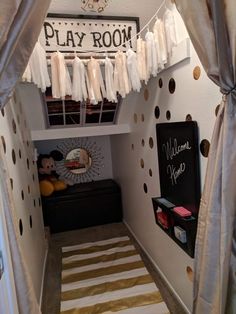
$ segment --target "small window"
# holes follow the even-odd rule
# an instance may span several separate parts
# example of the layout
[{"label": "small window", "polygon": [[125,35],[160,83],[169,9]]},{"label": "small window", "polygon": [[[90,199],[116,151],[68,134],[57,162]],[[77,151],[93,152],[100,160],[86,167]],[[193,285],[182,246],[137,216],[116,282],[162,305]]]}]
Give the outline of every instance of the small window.
[{"label": "small window", "polygon": [[80,126],[84,126],[104,124],[115,124],[118,110],[121,102],[121,98],[119,95],[117,103],[110,102],[104,98],[103,101],[95,105],[91,104],[89,100],[85,102],[77,102],[72,100],[70,96],[66,96],[65,100],[52,98],[51,88],[47,88],[45,95],[46,112],[48,124],[48,128],[53,127]]}]

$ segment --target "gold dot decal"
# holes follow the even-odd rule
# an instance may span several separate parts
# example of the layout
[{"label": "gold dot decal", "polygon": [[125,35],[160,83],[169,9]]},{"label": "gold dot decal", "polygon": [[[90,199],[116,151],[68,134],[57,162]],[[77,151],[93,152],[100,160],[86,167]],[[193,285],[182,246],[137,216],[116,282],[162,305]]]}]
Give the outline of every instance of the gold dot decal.
[{"label": "gold dot decal", "polygon": [[154,112],[156,120],[157,119],[159,119],[160,115],[160,108],[157,106],[156,105]]},{"label": "gold dot decal", "polygon": [[166,119],[169,120],[171,119],[171,113],[168,109],[168,111],[166,111]]},{"label": "gold dot decal", "polygon": [[144,93],[144,98],[146,102],[149,98],[149,92],[147,88],[145,88]]},{"label": "gold dot decal", "polygon": [[186,121],[192,121],[192,117],[189,113],[186,117]]},{"label": "gold dot decal", "polygon": [[201,72],[201,68],[198,66],[196,66],[193,71],[193,77],[196,81],[197,80],[200,78]]},{"label": "gold dot decal", "polygon": [[4,152],[6,155],[6,145],[5,138],[2,136],[1,135],[1,139]]},{"label": "gold dot decal", "polygon": [[30,167],[29,160],[28,157],[26,161],[27,163],[27,167],[29,170]]},{"label": "gold dot decal", "polygon": [[144,183],[143,186],[144,192],[147,193],[148,193],[148,188],[146,183]]},{"label": "gold dot decal", "polygon": [[30,227],[32,230],[32,216],[30,214],[29,221]]},{"label": "gold dot decal", "polygon": [[149,145],[151,149],[154,147],[154,142],[152,137],[150,137],[149,140]]},{"label": "gold dot decal", "polygon": [[12,125],[13,131],[16,135],[16,124],[14,119],[12,119]]},{"label": "gold dot decal", "polygon": [[192,282],[193,282],[193,276],[194,276],[192,268],[189,266],[186,267],[186,272],[189,280]]},{"label": "gold dot decal", "polygon": [[200,144],[200,149],[202,156],[206,157],[207,158],[209,154],[210,147],[210,143],[207,139],[203,139]]},{"label": "gold dot decal", "polygon": [[19,221],[19,228],[20,234],[22,237],[23,233],[23,224],[21,218]]},{"label": "gold dot decal", "polygon": [[16,155],[14,149],[12,149],[12,158],[13,164],[16,164]]},{"label": "gold dot decal", "polygon": [[14,179],[10,178],[10,183],[12,191],[13,189],[13,180]]},{"label": "gold dot decal", "polygon": [[169,81],[169,91],[172,95],[175,91],[176,87],[176,83],[174,79],[172,77]]},{"label": "gold dot decal", "polygon": [[142,159],[141,158],[140,163],[141,168],[144,168],[144,160]]}]

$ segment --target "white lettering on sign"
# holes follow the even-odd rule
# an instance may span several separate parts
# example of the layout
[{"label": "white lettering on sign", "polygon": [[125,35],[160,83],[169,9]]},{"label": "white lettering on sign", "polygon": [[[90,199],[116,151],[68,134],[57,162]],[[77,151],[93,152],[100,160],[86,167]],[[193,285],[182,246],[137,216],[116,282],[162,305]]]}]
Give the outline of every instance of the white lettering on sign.
[{"label": "white lettering on sign", "polygon": [[171,160],[176,156],[182,152],[186,150],[191,150],[191,145],[190,147],[189,141],[187,141],[183,144],[179,144],[176,138],[175,137],[173,141],[172,138],[169,138],[169,139],[162,147],[166,155],[166,159],[169,160]]},{"label": "white lettering on sign", "polygon": [[167,174],[169,174],[171,181],[172,185],[176,185],[177,183],[177,179],[185,172],[186,168],[186,165],[183,161],[179,166],[177,169],[174,165],[170,164],[167,167]]},{"label": "white lettering on sign", "polygon": [[[119,47],[125,42],[133,37],[137,32],[137,26],[136,21],[98,20],[62,18],[47,18],[44,23],[44,25],[40,35],[40,42],[47,52],[59,50],[64,52],[69,51],[81,51],[85,50],[98,51],[104,50],[105,51],[117,51],[117,47]],[[136,39],[131,41],[131,48],[136,49]],[[125,44],[120,48],[126,49]]]}]

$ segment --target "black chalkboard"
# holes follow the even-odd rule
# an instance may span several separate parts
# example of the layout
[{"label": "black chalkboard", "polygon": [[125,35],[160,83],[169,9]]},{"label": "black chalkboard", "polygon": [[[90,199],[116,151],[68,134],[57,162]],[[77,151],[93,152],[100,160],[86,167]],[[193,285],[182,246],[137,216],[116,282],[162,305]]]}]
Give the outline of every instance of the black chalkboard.
[{"label": "black chalkboard", "polygon": [[199,207],[200,197],[199,145],[198,144],[198,129],[197,122],[193,121],[188,121],[184,122],[166,123],[156,124],[157,143],[159,166],[161,192],[161,196],[172,202],[177,206],[183,206],[192,212],[193,216],[197,216]]}]

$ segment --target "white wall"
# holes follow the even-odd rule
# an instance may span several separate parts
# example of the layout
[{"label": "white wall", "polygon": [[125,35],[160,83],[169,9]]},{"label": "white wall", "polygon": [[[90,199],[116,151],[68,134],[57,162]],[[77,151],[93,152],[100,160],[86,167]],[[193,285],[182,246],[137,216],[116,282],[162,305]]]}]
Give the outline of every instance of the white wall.
[{"label": "white wall", "polygon": [[[22,220],[23,231],[22,235],[19,234],[20,242],[33,283],[36,295],[39,302],[40,296],[46,250],[46,243],[44,235],[44,231],[40,197],[38,185],[37,167],[33,160],[34,154],[34,146],[30,137],[30,133],[22,107],[18,97],[16,95],[0,113],[0,146],[5,142],[6,152],[4,157],[7,161],[9,175],[12,181],[12,190],[18,226]],[[15,154],[16,163],[13,162],[12,154]],[[29,225],[32,218],[32,227]]]},{"label": "white wall", "polygon": [[[101,162],[102,166],[99,171],[101,171],[99,175],[93,177],[93,180],[98,180],[109,179],[113,178],[112,159],[111,157],[110,138],[109,136],[97,136],[95,137],[81,138],[78,140],[84,140],[88,143],[93,144],[93,142],[100,151],[100,154],[102,158]],[[61,143],[68,144],[70,140],[71,139],[64,139],[60,140],[40,141],[35,142],[35,145],[37,149],[39,154],[47,154],[51,152],[53,150],[58,149],[58,145],[59,147]]]},{"label": "white wall", "polygon": [[[170,122],[185,121],[186,115],[191,114],[192,118],[198,122],[200,142],[204,138],[210,141],[215,119],[215,109],[221,99],[218,88],[207,78],[193,48],[191,48],[191,58],[159,74],[157,78],[153,78],[148,84],[147,88],[143,88],[140,93],[134,93],[127,98],[121,109],[120,119],[130,121],[132,130],[130,136],[111,136],[114,178],[120,183],[122,189],[124,212],[124,218],[138,239],[177,293],[189,310],[191,310],[192,298],[192,284],[187,277],[186,266],[193,267],[193,260],[170,239],[155,223],[151,198],[160,195],[158,164],[155,127],[156,123],[167,122],[166,115],[167,109],[172,113]],[[201,178],[203,183],[208,158],[201,156]],[[168,83],[170,78],[174,78],[176,83],[176,90],[174,94],[169,94]],[[199,80],[193,80],[193,70],[198,64],[201,68],[202,73]],[[154,114],[155,105],[160,107],[160,118],[156,119]],[[152,150],[148,143],[151,136],[155,144]],[[163,81],[163,87],[159,88],[158,81],[160,77]],[[138,123],[134,122],[134,113],[138,115]],[[142,157],[144,161],[144,169],[139,165]],[[148,188],[147,195],[143,189],[144,182]],[[144,100],[144,92],[149,94],[148,100]],[[143,138],[145,142],[145,146],[140,145]],[[153,176],[149,176],[149,169],[152,170]],[[144,117],[144,122],[140,121],[142,113]],[[131,149],[134,144],[134,150]]]}]

